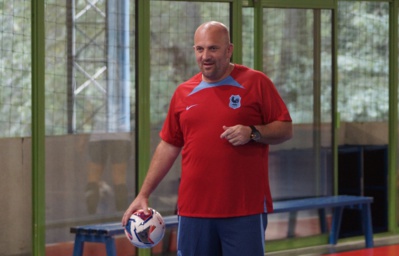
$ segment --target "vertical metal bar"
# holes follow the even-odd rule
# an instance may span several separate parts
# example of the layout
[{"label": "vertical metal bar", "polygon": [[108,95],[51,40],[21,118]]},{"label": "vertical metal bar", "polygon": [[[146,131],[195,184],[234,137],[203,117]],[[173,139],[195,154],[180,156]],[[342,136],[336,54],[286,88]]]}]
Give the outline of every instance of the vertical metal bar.
[{"label": "vertical metal bar", "polygon": [[339,121],[339,114],[337,108],[338,108],[337,104],[338,90],[337,86],[338,82],[337,61],[337,44],[338,38],[337,40],[338,8],[338,0],[334,0],[334,7],[332,11],[332,103],[331,101],[332,108],[332,140],[332,152],[333,166],[334,179],[333,184],[334,184],[333,188],[333,192],[335,195],[338,194],[338,143]]},{"label": "vertical metal bar", "polygon": [[118,91],[117,86],[118,84],[117,79],[118,79],[117,72],[117,45],[118,35],[117,31],[119,30],[117,19],[117,7],[118,1],[109,0],[107,1],[106,22],[106,26],[107,50],[106,54],[107,62],[107,79],[106,110],[106,129],[107,133],[111,133],[116,132],[116,128],[119,114],[117,109],[118,103]]},{"label": "vertical metal bar", "polygon": [[74,67],[75,49],[75,25],[74,21],[75,11],[75,0],[66,1],[66,18],[67,40],[67,82],[66,86],[67,98],[67,133],[72,135],[75,131],[75,125],[74,110],[75,98],[74,94],[75,82],[75,71]]},{"label": "vertical metal bar", "polygon": [[321,195],[320,186],[320,180],[322,176],[321,173],[320,163],[321,139],[321,9],[314,9],[313,13],[314,18],[313,23],[313,40],[314,44],[313,55],[314,56],[313,63],[313,148],[314,170],[314,175],[316,182],[316,195]]},{"label": "vertical metal bar", "polygon": [[118,52],[119,80],[119,94],[120,99],[119,106],[122,119],[118,121],[123,128],[123,132],[130,132],[131,129],[130,124],[130,58],[130,28],[129,24],[130,20],[130,4],[129,0],[124,0],[119,2],[118,6],[119,20]]},{"label": "vertical metal bar", "polygon": [[240,0],[233,0],[231,4],[230,5],[230,28],[231,40],[234,45],[234,52],[232,57],[232,61],[235,63],[242,63],[242,45],[243,47],[242,38],[242,1]]},{"label": "vertical metal bar", "polygon": [[[146,0],[135,0],[136,19],[135,23],[136,29],[136,62],[135,66],[136,70],[136,111],[137,115],[136,120],[136,161],[136,194],[137,194],[142,185],[144,179],[146,175],[150,160],[150,137],[151,133],[150,112],[150,33],[150,1]],[[151,255],[151,250],[138,249],[138,256],[147,256]]]},{"label": "vertical metal bar", "polygon": [[138,175],[136,190],[139,191],[146,174],[149,165],[150,157],[150,96],[150,29],[149,24],[150,10],[149,12],[150,5],[148,0],[136,0],[136,49],[137,54],[136,63],[136,102],[137,116],[136,120],[137,124],[136,142],[137,146],[136,155],[137,153],[137,168],[136,172]]},{"label": "vertical metal bar", "polygon": [[260,1],[255,1],[254,4],[254,69],[261,71],[263,71],[263,11],[262,2]]},{"label": "vertical metal bar", "polygon": [[113,133],[116,132],[130,132],[130,64],[129,60],[130,56],[129,47],[129,0],[115,1],[109,0],[107,6],[107,40],[108,44],[107,49],[107,106],[107,132]]},{"label": "vertical metal bar", "polygon": [[45,50],[45,15],[44,0],[33,0],[31,3],[31,13],[32,17],[31,32],[32,46],[31,50],[32,54],[32,116],[32,256],[41,256],[45,255],[45,120],[44,116],[45,112]]},{"label": "vertical metal bar", "polygon": [[389,32],[389,107],[389,123],[388,165],[388,175],[389,179],[388,192],[388,206],[389,204],[388,221],[389,231],[399,231],[398,222],[399,224],[399,219],[397,219],[398,204],[399,196],[397,192],[399,188],[397,186],[397,173],[398,137],[398,85],[399,87],[398,74],[399,67],[398,58],[398,47],[399,43],[398,32],[399,1],[395,0],[390,3]]}]

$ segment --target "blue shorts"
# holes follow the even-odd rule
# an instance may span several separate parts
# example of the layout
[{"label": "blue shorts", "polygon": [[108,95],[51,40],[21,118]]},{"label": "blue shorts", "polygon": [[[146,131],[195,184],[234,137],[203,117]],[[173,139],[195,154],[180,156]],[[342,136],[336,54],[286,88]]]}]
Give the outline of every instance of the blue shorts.
[{"label": "blue shorts", "polygon": [[178,256],[241,256],[245,255],[258,256],[264,256],[265,232],[267,224],[267,213],[240,217],[226,218],[203,218],[179,217],[178,236]]}]

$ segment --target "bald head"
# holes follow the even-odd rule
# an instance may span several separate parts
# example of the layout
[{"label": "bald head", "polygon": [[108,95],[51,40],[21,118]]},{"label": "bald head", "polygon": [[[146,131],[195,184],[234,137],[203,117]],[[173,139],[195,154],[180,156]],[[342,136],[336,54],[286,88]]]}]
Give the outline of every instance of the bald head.
[{"label": "bald head", "polygon": [[205,34],[217,34],[220,38],[220,39],[224,41],[225,44],[230,44],[230,35],[227,26],[220,22],[214,21],[210,21],[200,25],[197,29],[194,35],[194,41],[195,43],[197,37],[202,36]]}]

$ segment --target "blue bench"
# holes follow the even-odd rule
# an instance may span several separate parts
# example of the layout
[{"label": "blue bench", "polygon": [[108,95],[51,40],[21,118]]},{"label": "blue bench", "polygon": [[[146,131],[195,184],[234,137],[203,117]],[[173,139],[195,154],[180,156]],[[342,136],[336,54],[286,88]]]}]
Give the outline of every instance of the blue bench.
[{"label": "blue bench", "polygon": [[[325,209],[331,208],[333,211],[331,228],[329,236],[329,244],[337,244],[341,222],[343,209],[346,207],[356,207],[360,209],[362,213],[362,222],[364,230],[366,248],[373,248],[373,240],[372,219],[370,206],[374,198],[359,196],[349,196],[341,195],[339,196],[333,196],[298,199],[274,202],[274,213],[295,212],[303,210],[308,210],[315,209],[319,210],[319,214],[321,222],[321,229],[323,233],[327,231],[325,219]],[[116,252],[114,236],[124,234],[124,229],[119,221],[115,223],[111,223],[71,227],[70,232],[75,234],[75,239],[73,256],[82,256],[85,242],[105,243],[106,247],[107,256],[116,256]],[[164,216],[165,224],[167,228],[178,226],[178,215]]]},{"label": "blue bench", "polygon": [[295,212],[302,210],[318,209],[320,218],[321,228],[323,233],[327,231],[325,216],[325,209],[329,208],[333,209],[331,228],[329,238],[329,244],[337,244],[339,232],[341,224],[343,209],[346,207],[357,207],[361,210],[362,220],[362,225],[364,230],[365,242],[367,248],[373,247],[373,232],[372,227],[371,204],[373,201],[373,197],[338,195],[340,196],[332,196],[308,198],[274,202],[274,213]]},{"label": "blue bench", "polygon": [[[124,234],[124,229],[121,222],[113,222],[115,223],[110,223],[90,225],[71,227],[70,232],[75,234],[75,240],[74,245],[73,256],[79,256],[83,255],[84,245],[85,242],[89,242],[104,243],[106,247],[106,251],[108,256],[116,256],[116,250],[114,236]],[[166,228],[176,227],[178,224],[178,218],[176,214],[171,216],[165,216],[164,220]]]}]

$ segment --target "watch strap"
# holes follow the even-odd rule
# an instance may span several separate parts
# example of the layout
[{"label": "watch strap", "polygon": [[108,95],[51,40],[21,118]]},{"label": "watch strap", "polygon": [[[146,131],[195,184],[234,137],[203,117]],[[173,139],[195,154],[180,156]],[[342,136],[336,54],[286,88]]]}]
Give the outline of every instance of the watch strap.
[{"label": "watch strap", "polygon": [[251,128],[251,132],[250,139],[254,141],[259,141],[260,137],[260,132],[256,129],[254,125],[250,125],[249,127]]}]

